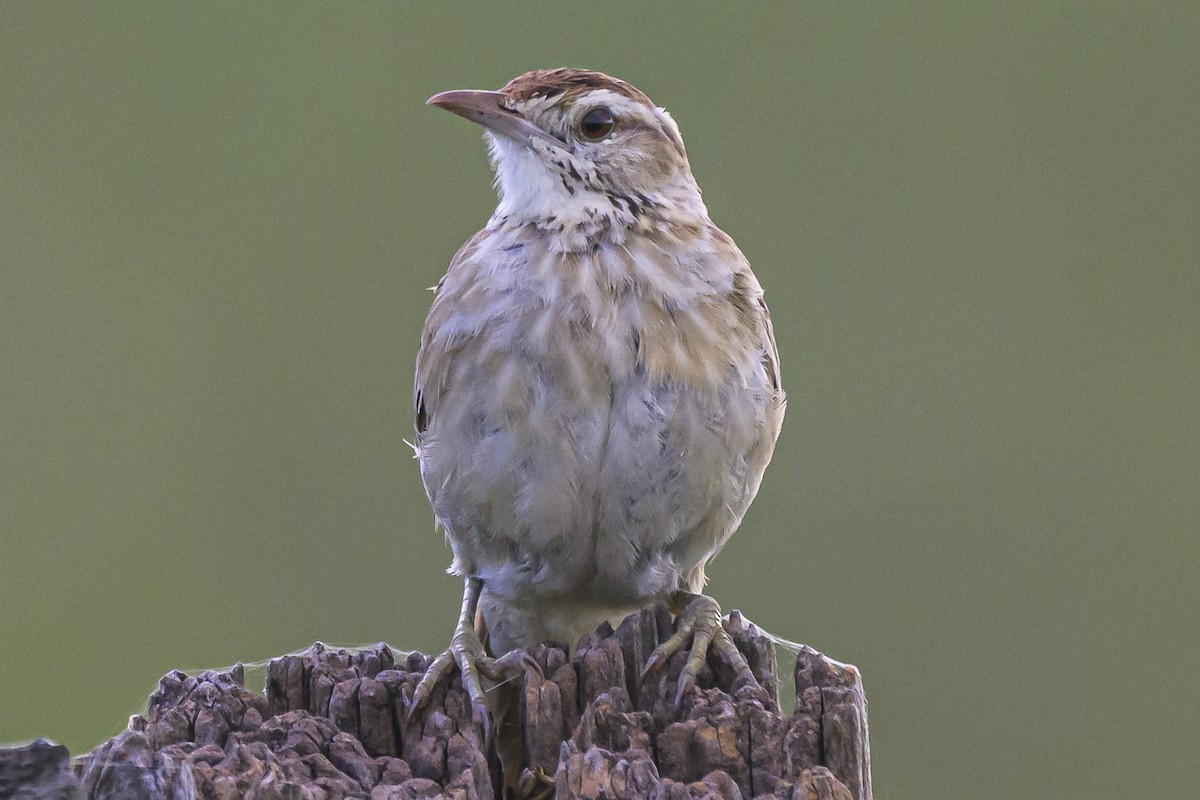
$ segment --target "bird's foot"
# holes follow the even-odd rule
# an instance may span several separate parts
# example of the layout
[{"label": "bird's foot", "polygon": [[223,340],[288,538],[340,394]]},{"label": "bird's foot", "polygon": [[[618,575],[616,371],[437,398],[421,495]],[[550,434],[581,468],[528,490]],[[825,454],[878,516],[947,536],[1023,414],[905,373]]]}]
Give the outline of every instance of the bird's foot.
[{"label": "bird's foot", "polygon": [[540,673],[538,663],[525,651],[515,650],[497,658],[488,656],[473,623],[482,582],[475,578],[468,578],[465,587],[462,611],[448,648],[434,659],[417,685],[408,704],[409,715],[420,711],[428,704],[438,684],[449,676],[456,666],[461,672],[462,683],[471,703],[473,716],[482,726],[485,752],[491,746],[491,719],[482,678],[497,685],[522,677],[528,668]]},{"label": "bird's foot", "polygon": [[750,666],[723,626],[720,606],[709,596],[680,592],[675,598],[682,607],[675,633],[656,648],[649,658],[642,672],[643,678],[670,660],[673,655],[683,649],[690,637],[691,643],[687,660],[680,674],[675,701],[676,707],[680,706],[683,697],[695,687],[697,676],[705,664],[709,650],[713,650],[732,667],[735,675],[734,688],[758,685]]},{"label": "bird's foot", "polygon": [[482,681],[483,677],[493,684],[500,684],[523,677],[527,669],[539,670],[537,663],[523,650],[515,650],[497,658],[486,655],[480,639],[472,628],[459,626],[456,630],[449,647],[435,658],[416,687],[408,704],[410,714],[421,711],[428,703],[438,683],[449,677],[456,666],[461,671],[462,683],[471,703],[473,716],[482,726],[485,746],[490,745],[492,730],[489,706]]}]

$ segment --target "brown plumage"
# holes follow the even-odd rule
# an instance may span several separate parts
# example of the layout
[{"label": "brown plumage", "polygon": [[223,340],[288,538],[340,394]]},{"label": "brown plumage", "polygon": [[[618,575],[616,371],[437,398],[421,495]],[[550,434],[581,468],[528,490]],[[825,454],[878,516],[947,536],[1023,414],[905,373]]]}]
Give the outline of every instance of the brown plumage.
[{"label": "brown plumage", "polygon": [[607,89],[614,91],[633,101],[649,106],[654,105],[646,95],[628,83],[599,72],[566,68],[535,70],[516,77],[500,90],[515,102],[520,103],[541,97],[556,98],[562,96],[572,100],[592,90]]},{"label": "brown plumage", "polygon": [[500,203],[486,227],[461,247],[440,283],[424,329],[417,361],[415,412],[421,473],[438,523],[444,527],[454,553],[452,571],[467,579],[463,610],[452,646],[431,669],[413,701],[423,703],[435,682],[457,663],[482,715],[487,713],[476,670],[497,675],[500,667],[484,653],[472,627],[478,608],[494,655],[549,639],[570,643],[599,623],[665,599],[681,610],[679,634],[651,658],[651,668],[693,639],[680,691],[691,685],[710,645],[737,657],[714,602],[701,594],[705,566],[734,532],[757,491],[785,413],[778,355],[762,290],[736,244],[709,220],[674,120],[631,85],[597,72],[559,69],[521,75],[498,92],[449,92],[429,101],[484,125],[497,177]]}]

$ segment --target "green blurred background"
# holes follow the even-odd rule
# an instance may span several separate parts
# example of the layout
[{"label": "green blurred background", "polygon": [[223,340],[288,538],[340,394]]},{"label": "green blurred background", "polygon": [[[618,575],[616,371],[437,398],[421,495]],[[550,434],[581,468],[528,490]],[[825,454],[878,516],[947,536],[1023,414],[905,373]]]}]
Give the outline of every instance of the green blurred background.
[{"label": "green blurred background", "polygon": [[386,641],[431,652],[446,643],[460,595],[408,449],[412,357],[433,286],[458,245],[485,222],[495,201],[478,128],[421,103],[439,89],[498,86],[528,68],[576,64],[629,79],[677,117],[713,219],[739,241],[769,294],[790,397],[789,417],[760,498],[712,570],[712,594],[771,630],[861,666],[869,693],[877,797],[1194,797],[1200,777],[1199,595],[1200,553],[1200,9],[1194,4],[1021,3],[989,9],[980,4],[708,6],[614,4],[521,6],[5,4],[0,47],[0,742],[50,736],[80,752],[119,730],[163,672],[266,657],[312,643]]}]

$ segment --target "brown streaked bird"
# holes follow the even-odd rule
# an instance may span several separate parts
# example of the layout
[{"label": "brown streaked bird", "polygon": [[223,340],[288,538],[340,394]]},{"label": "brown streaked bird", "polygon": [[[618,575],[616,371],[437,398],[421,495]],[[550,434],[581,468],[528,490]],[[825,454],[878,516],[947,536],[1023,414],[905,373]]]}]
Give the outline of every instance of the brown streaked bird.
[{"label": "brown streaked bird", "polygon": [[710,221],[675,121],[633,85],[597,72],[559,69],[526,73],[497,91],[450,91],[427,101],[484,126],[500,199],[488,224],[460,248],[440,282],[424,328],[417,360],[414,404],[420,472],[437,521],[445,530],[454,554],[451,571],[466,580],[462,611],[449,649],[435,660],[414,694],[413,707],[424,705],[437,682],[458,665],[477,714],[486,725],[488,711],[479,675],[497,680],[522,665],[519,655],[497,656],[547,639],[570,644],[602,623],[663,600],[679,615],[677,632],[650,657],[649,670],[691,643],[678,695],[692,686],[711,646],[735,661],[742,679],[754,679],[722,624],[718,604],[702,593],[706,565],[734,533],[759,487],[785,413],[777,350],[762,289],[734,241]]}]

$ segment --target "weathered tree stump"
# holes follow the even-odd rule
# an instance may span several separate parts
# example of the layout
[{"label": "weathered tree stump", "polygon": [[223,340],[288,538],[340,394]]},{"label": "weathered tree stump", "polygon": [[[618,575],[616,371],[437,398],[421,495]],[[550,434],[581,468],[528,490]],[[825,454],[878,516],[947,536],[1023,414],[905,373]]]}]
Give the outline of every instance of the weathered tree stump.
[{"label": "weathered tree stump", "polygon": [[[128,729],[77,760],[70,775],[65,750],[42,742],[0,753],[0,797],[135,800],[142,798],[232,798],[416,800],[426,798],[484,800],[501,796],[497,756],[488,752],[457,676],[438,688],[429,708],[410,717],[406,703],[430,659],[417,653],[400,662],[385,644],[357,653],[315,645],[303,654],[277,658],[269,662],[265,697],[245,689],[243,668],[189,677],[178,671],[166,675],[149,699],[147,713],[131,718]],[[760,630],[735,611],[726,622],[761,685],[730,691],[734,671],[712,655],[694,691],[674,707],[675,686],[685,653],[642,680],[641,669],[652,649],[671,634],[672,619],[660,606],[628,617],[615,632],[608,625],[583,638],[571,655],[562,645],[539,645],[530,652],[542,671],[527,670],[522,683],[496,689],[513,693],[524,722],[525,768],[515,785],[518,798],[776,798],[794,800],[871,800],[865,694],[857,671],[804,647],[795,661],[796,705],[793,715],[782,715],[777,698],[778,679],[773,646]]]}]

